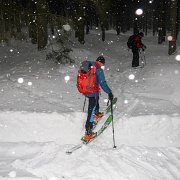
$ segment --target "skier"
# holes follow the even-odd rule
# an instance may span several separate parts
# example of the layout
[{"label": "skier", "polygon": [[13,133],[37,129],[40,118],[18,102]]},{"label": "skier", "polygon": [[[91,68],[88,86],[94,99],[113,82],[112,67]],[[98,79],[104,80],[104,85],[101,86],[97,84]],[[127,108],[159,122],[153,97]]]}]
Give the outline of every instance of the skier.
[{"label": "skier", "polygon": [[143,51],[147,48],[146,47],[142,42],[142,40],[141,42],[142,37],[144,37],[144,33],[142,32],[141,32],[140,33],[130,36],[128,40],[127,45],[129,49],[132,49],[133,57],[132,63],[132,67],[136,67],[135,68],[139,66],[139,53],[142,48],[142,52]]},{"label": "skier", "polygon": [[[92,130],[94,121],[99,120],[97,119],[103,116],[103,112],[99,112],[99,102],[100,86],[108,95],[109,100],[113,100],[113,95],[111,90],[107,84],[105,78],[104,72],[102,68],[105,64],[105,59],[103,56],[99,56],[96,60],[95,62],[89,61],[85,61],[91,69],[92,71],[94,68],[94,77],[93,79],[93,74],[91,74],[91,79],[87,82],[90,84],[94,83],[93,84],[93,88],[94,90],[92,92],[88,93],[85,92],[87,90],[83,90],[84,92],[83,92],[78,88],[79,91],[87,96],[89,100],[88,109],[88,114],[85,126],[86,131],[85,134],[85,141],[88,141],[96,136],[96,132],[95,134]],[[86,84],[83,82],[82,84],[79,80],[79,84],[78,86],[82,88],[83,84]],[[85,89],[87,89],[87,86],[85,86]],[[89,87],[88,90],[90,89]]]}]

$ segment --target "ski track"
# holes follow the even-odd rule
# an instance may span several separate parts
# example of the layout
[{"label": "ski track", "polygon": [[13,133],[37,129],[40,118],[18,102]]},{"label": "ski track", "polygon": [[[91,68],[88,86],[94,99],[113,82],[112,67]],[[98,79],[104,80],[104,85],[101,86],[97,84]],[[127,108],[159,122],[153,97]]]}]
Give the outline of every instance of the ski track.
[{"label": "ski track", "polygon": [[[77,179],[81,177],[87,177],[84,179],[96,179],[101,180],[105,178],[114,180],[120,177],[124,180],[125,179],[137,179],[137,178],[145,180],[155,179],[159,180],[164,179],[177,179],[180,177],[179,168],[175,166],[178,156],[174,154],[174,149],[179,155],[180,149],[178,148],[166,148],[166,150],[163,148],[134,147],[125,146],[125,145],[115,150],[109,149],[103,149],[103,153],[100,146],[93,145],[89,148],[86,147],[75,154],[77,155],[68,156],[64,156],[64,158],[58,158],[58,153],[54,158],[50,157],[49,153],[43,155],[36,155],[36,160],[32,167],[32,162],[34,158],[29,160],[24,160],[25,164],[20,161],[13,163],[14,168],[19,169],[24,169],[33,175],[42,178],[49,178],[54,176],[59,177],[66,179]],[[52,159],[50,163],[46,165],[41,161],[38,160],[43,156]],[[59,162],[57,168],[56,162]],[[61,171],[56,171],[57,169],[61,169]],[[95,172],[93,173],[88,173],[89,171]],[[97,175],[102,173],[102,176]],[[50,175],[48,177],[44,174]],[[44,169],[47,169],[45,173]],[[74,168],[77,171],[73,171]],[[88,158],[91,157],[91,160]],[[166,154],[166,156],[163,155]]]},{"label": "ski track", "polygon": [[[123,140],[118,138],[123,134],[127,136],[128,132],[124,132],[120,135],[116,131],[117,149],[112,149],[112,144],[108,142],[112,142],[112,137],[107,136],[112,133],[110,126],[105,133],[95,141],[90,144],[91,145],[86,146],[69,156],[64,154],[66,149],[64,145],[52,142],[46,142],[48,137],[44,138],[45,143],[14,143],[16,144],[8,143],[0,143],[0,147],[3,147],[6,151],[8,145],[9,152],[4,152],[2,148],[0,150],[1,164],[4,168],[4,172],[2,168],[1,173],[6,177],[8,169],[14,170],[18,174],[24,178],[35,177],[43,179],[50,179],[54,177],[65,179],[70,179],[75,180],[84,177],[85,180],[94,179],[101,180],[105,178],[115,180],[120,177],[124,180],[131,179],[137,179],[150,180],[154,179],[159,180],[164,179],[178,179],[180,176],[179,170],[180,166],[178,162],[180,161],[180,148],[176,147],[155,147],[156,145],[149,147],[141,145],[142,146],[130,146],[122,144]],[[116,115],[114,120],[116,126],[119,125],[124,129],[134,127],[133,121],[130,121],[131,114],[139,102],[140,101],[136,99],[125,111],[118,114],[117,110],[114,111]],[[4,119],[3,123],[4,127],[9,128],[5,126],[5,122],[8,124],[7,120],[12,121],[12,116],[20,118],[20,116],[10,112],[3,115]],[[152,126],[147,125],[142,127],[150,127],[149,132],[158,125],[152,122],[148,123]],[[21,149],[28,149],[27,153],[22,154]],[[51,117],[58,114],[50,114],[48,119],[54,119]],[[28,117],[38,117],[33,114],[29,114]],[[48,128],[50,121],[46,121]],[[21,140],[27,141],[26,137]],[[87,173],[92,171],[96,173]],[[22,121],[23,120],[25,116],[22,116]],[[143,131],[147,133],[147,129]],[[133,138],[131,134],[129,138]],[[59,173],[58,169],[62,169]],[[98,175],[102,173],[102,177]],[[4,155],[3,160],[1,155]],[[163,132],[167,130],[164,128]],[[127,123],[131,123],[128,126]],[[142,123],[138,124],[142,126]],[[76,171],[72,170],[76,168]],[[16,137],[17,142],[18,137]],[[21,134],[19,134],[20,138]]]}]

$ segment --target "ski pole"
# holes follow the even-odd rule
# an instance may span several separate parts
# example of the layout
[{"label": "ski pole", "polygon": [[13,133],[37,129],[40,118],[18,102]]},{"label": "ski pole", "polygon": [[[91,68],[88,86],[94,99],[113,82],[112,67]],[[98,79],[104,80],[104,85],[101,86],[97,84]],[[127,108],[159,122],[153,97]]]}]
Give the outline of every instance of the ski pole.
[{"label": "ski pole", "polygon": [[145,58],[145,54],[144,50],[142,55],[142,51],[140,51],[140,55],[141,63],[144,65],[142,66],[143,68],[146,64]]},{"label": "ski pole", "polygon": [[146,62],[145,51],[143,52],[144,54],[144,63],[146,66]]},{"label": "ski pole", "polygon": [[142,55],[141,51],[143,50],[140,50],[139,53],[139,57],[141,62],[140,62],[142,67],[144,67],[144,63],[142,57]]},{"label": "ski pole", "polygon": [[109,99],[107,102],[107,106],[109,106]]},{"label": "ski pole", "polygon": [[116,148],[115,142],[114,129],[113,115],[113,104],[111,99],[111,109],[112,121],[112,125],[113,139],[113,144],[114,144],[113,148]]},{"label": "ski pole", "polygon": [[86,101],[86,95],[85,98],[83,108],[83,112],[84,112]]}]

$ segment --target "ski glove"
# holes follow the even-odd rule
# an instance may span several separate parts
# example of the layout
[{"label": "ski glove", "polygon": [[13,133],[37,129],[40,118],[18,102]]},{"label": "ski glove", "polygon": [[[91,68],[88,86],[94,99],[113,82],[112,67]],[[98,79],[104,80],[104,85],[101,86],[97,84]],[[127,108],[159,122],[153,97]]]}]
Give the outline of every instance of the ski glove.
[{"label": "ski glove", "polygon": [[114,97],[112,93],[109,93],[108,95],[108,99],[112,101]]}]

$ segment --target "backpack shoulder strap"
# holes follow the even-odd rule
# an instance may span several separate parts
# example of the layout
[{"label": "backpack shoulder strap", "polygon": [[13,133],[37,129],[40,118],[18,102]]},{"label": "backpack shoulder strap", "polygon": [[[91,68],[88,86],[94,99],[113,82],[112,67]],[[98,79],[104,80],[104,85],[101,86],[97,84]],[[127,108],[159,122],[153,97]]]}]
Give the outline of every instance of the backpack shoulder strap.
[{"label": "backpack shoulder strap", "polygon": [[93,65],[97,68],[95,69],[98,69],[102,67],[97,63],[95,61],[95,65]]}]

